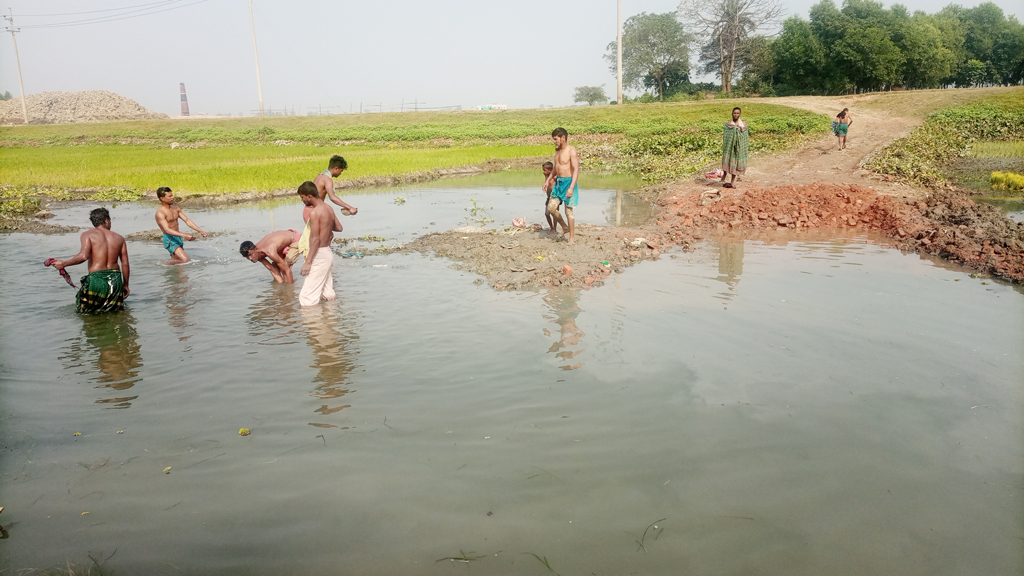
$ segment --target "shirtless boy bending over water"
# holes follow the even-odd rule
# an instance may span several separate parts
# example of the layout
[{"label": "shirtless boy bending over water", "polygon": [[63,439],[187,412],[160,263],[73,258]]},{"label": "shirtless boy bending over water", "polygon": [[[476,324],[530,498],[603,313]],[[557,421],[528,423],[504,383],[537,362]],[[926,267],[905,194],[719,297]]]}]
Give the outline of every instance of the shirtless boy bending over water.
[{"label": "shirtless boy bending over water", "polygon": [[90,212],[90,219],[94,227],[81,235],[81,251],[70,258],[53,260],[52,266],[60,270],[89,260],[89,274],[81,278],[81,285],[76,296],[76,311],[80,313],[97,313],[116,312],[123,309],[123,302],[130,292],[128,284],[130,272],[127,248],[124,238],[120,235],[111,231],[111,222],[109,212],[104,208],[97,208]]},{"label": "shirtless boy bending over water", "polygon": [[299,300],[300,306],[314,306],[322,300],[334,300],[336,296],[333,286],[332,268],[334,258],[332,249],[333,231],[341,232],[342,228],[333,210],[320,199],[316,184],[308,180],[298,187],[298,195],[308,209],[309,247],[300,274],[306,277],[300,292]]},{"label": "shirtless boy bending over water", "polygon": [[271,274],[276,282],[285,283],[294,283],[291,266],[297,259],[299,252],[297,245],[300,233],[294,230],[274,231],[255,244],[250,241],[243,242],[240,247],[241,255],[254,263],[258,262],[263,264]]},{"label": "shirtless boy bending over water", "polygon": [[[554,158],[554,169],[544,186],[551,186],[551,194],[547,208],[549,213],[562,228],[563,236],[567,230],[569,234],[569,244],[575,244],[575,222],[573,212],[573,208],[578,205],[578,178],[580,170],[580,165],[576,149],[567,143],[568,133],[564,128],[558,127],[552,133],[552,137],[556,150]],[[564,221],[559,211],[559,207],[565,205],[565,217]]]},{"label": "shirtless boy bending over water", "polygon": [[183,220],[190,227],[206,238],[208,234],[191,221],[174,201],[173,191],[168,187],[160,187],[157,191],[157,196],[161,203],[156,213],[156,221],[163,234],[163,244],[170,254],[172,259],[165,264],[171,265],[185,263],[191,260],[183,248],[184,240],[195,241],[195,235],[180,232],[178,224],[179,219]]},{"label": "shirtless boy bending over water", "polygon": [[548,161],[543,163],[542,167],[542,171],[545,177],[545,181],[542,189],[546,194],[544,209],[545,218],[549,226],[551,232],[554,232],[556,224],[554,219],[550,213],[548,212],[547,205],[550,201],[553,184],[551,181],[551,177],[554,166],[552,162]]}]

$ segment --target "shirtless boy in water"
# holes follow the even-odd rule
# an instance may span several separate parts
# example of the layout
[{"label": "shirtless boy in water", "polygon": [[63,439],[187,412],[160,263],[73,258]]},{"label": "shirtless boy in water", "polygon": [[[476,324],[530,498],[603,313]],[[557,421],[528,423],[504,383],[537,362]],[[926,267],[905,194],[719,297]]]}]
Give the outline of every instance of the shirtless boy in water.
[{"label": "shirtless boy in water", "polygon": [[294,230],[281,230],[267,235],[255,244],[250,241],[243,242],[240,247],[241,255],[254,263],[258,262],[263,264],[271,274],[276,282],[283,283],[294,283],[291,267],[298,257],[298,250],[297,246],[299,233]]},{"label": "shirtless boy in water", "polygon": [[179,219],[183,220],[186,224],[205,238],[209,235],[191,221],[174,201],[173,191],[168,187],[160,187],[157,191],[157,196],[161,203],[156,213],[155,219],[163,234],[163,244],[170,254],[172,259],[165,264],[171,265],[185,263],[191,260],[183,248],[184,240],[195,241],[195,235],[180,232],[178,223]]},{"label": "shirtless boy in water", "polygon": [[317,191],[321,200],[326,202],[328,198],[335,204],[341,206],[341,212],[345,215],[354,215],[358,213],[358,208],[350,205],[341,200],[334,192],[334,179],[338,177],[343,171],[347,169],[347,162],[341,155],[333,155],[329,161],[328,169],[317,175],[313,181],[317,188]]},{"label": "shirtless boy in water", "polygon": [[[562,228],[563,236],[567,230],[569,234],[569,244],[575,244],[575,222],[573,212],[573,208],[578,205],[578,180],[580,169],[580,164],[576,149],[567,143],[568,133],[564,128],[558,127],[552,133],[552,137],[556,150],[554,158],[554,169],[545,185],[550,185],[552,190],[547,210]],[[559,208],[563,204],[565,208],[565,220],[559,212]]]}]

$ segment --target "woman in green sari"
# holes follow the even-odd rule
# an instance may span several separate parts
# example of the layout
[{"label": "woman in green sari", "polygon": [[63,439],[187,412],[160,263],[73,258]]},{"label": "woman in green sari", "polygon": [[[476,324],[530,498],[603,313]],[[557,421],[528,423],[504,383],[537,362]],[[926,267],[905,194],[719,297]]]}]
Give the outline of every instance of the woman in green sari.
[{"label": "woman in green sari", "polygon": [[[740,119],[741,109],[737,107],[732,110],[732,120],[726,123],[724,127],[722,165],[723,176],[721,180],[725,188],[734,188],[737,175],[745,173],[747,167],[749,152],[749,130],[747,124]],[[731,176],[730,182],[726,182],[727,176]]]}]

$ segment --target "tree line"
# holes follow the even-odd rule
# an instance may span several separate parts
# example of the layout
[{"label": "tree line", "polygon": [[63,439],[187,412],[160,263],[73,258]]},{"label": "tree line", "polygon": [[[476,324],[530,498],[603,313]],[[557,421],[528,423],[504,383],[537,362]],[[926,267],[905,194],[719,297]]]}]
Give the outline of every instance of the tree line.
[{"label": "tree line", "polygon": [[[832,0],[823,0],[812,6],[808,19],[794,15],[778,25],[782,10],[780,0],[683,0],[675,13],[656,14],[640,13],[623,22],[623,85],[650,93],[649,99],[675,99],[708,87],[691,83],[690,72],[713,73],[721,80],[721,92],[757,93],[762,95],[833,94],[881,90],[1021,84],[1024,80],[1024,25],[989,1],[969,9],[952,3],[934,14],[911,12],[899,3],[887,8],[874,0],[844,0],[840,9]],[[610,42],[606,58],[615,74],[617,44]]]}]

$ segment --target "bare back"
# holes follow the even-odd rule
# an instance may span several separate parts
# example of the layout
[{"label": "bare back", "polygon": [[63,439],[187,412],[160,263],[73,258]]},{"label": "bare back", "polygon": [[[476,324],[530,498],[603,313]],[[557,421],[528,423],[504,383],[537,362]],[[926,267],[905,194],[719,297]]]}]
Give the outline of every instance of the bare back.
[{"label": "bare back", "polygon": [[295,233],[290,230],[283,230],[274,232],[266,236],[254,245],[255,247],[266,254],[275,254],[283,256],[284,249],[292,244],[295,240]]},{"label": "bare back", "polygon": [[97,227],[83,233],[81,237],[82,243],[82,253],[89,259],[89,272],[114,269],[120,270],[119,260],[123,252],[126,256],[126,246],[124,238],[120,235],[102,227]]},{"label": "bare back", "polygon": [[329,192],[334,192],[334,180],[330,175],[323,173],[319,173],[315,178],[313,182],[316,185],[319,197],[326,202]]}]

